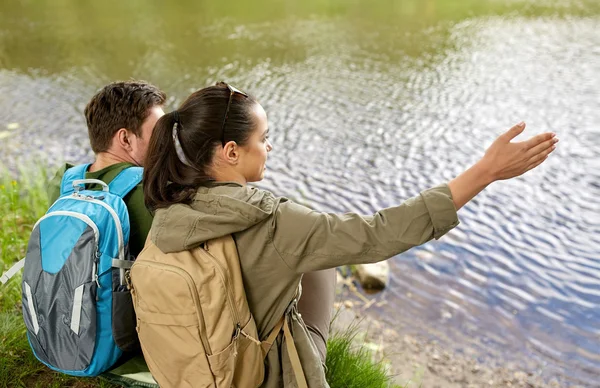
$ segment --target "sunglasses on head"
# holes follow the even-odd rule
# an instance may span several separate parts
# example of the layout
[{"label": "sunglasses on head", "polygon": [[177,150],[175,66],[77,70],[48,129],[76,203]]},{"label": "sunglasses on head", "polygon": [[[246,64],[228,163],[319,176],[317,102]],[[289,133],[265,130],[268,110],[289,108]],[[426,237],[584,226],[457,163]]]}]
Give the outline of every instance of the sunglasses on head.
[{"label": "sunglasses on head", "polygon": [[215,85],[218,86],[226,86],[230,92],[230,93],[226,110],[221,130],[221,140],[223,147],[225,144],[225,128],[227,121],[233,95],[237,93],[245,97],[249,97],[248,96],[247,94],[232,86],[224,82],[219,82]]}]

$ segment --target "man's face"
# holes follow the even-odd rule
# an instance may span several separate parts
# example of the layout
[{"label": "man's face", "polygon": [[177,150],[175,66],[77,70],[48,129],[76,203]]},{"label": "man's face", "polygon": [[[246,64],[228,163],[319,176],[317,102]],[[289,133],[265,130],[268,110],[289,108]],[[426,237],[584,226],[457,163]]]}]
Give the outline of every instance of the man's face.
[{"label": "man's face", "polygon": [[157,121],[165,114],[161,106],[155,106],[150,109],[150,113],[141,125],[141,138],[132,133],[130,137],[130,142],[132,149],[132,156],[135,161],[142,166],[144,165],[148,146],[152,132]]}]

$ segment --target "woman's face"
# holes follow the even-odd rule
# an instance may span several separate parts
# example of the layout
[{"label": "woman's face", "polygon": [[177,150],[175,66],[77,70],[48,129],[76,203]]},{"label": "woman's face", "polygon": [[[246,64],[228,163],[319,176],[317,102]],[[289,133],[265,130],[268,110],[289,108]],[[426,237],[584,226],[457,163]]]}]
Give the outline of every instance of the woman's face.
[{"label": "woman's face", "polygon": [[252,109],[252,114],[256,125],[246,144],[242,147],[240,147],[242,151],[240,155],[240,165],[241,172],[247,182],[255,182],[263,179],[266,167],[266,163],[268,154],[273,148],[268,138],[268,123],[266,113],[260,104],[256,103]]}]

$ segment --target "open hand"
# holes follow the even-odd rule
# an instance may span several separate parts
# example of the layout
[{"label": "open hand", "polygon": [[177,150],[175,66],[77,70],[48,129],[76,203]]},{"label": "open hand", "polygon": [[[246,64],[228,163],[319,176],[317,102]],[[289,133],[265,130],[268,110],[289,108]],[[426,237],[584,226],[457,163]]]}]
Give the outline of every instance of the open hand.
[{"label": "open hand", "polygon": [[553,133],[544,133],[533,137],[525,141],[519,142],[511,142],[515,137],[522,133],[525,128],[525,122],[516,125],[506,132],[498,137],[494,142],[487,150],[480,162],[490,175],[491,181],[502,180],[509,179],[521,175],[530,170],[538,166],[546,160],[549,154],[555,150],[558,140]]}]

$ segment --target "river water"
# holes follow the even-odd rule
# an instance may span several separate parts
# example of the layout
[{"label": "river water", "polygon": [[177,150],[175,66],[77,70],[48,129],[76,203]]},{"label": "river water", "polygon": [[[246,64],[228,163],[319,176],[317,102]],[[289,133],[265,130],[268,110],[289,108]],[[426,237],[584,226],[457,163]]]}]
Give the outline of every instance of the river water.
[{"label": "river water", "polygon": [[595,0],[405,0],[310,0],[301,2],[255,1],[104,2],[3,0],[0,20],[0,163],[12,170],[36,158],[53,165],[65,160],[80,162],[91,158],[82,110],[97,88],[113,80],[134,78],[150,80],[169,94],[169,110],[194,90],[223,79],[255,95],[268,111],[274,146],[266,179],[259,185],[323,211],[369,213],[397,203],[428,187],[449,180],[478,159],[496,136],[516,122],[527,121],[526,136],[552,129],[560,139],[559,148],[543,166],[521,178],[493,184],[460,212],[461,225],[442,239],[393,258],[391,285],[378,297],[388,303],[371,311],[389,326],[402,325],[443,339],[458,351],[468,350],[483,359],[493,351],[510,360],[536,359],[544,366],[539,374],[572,385],[600,386],[600,84],[600,3]]}]

